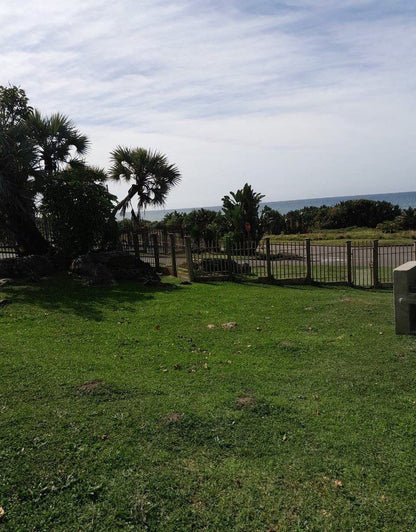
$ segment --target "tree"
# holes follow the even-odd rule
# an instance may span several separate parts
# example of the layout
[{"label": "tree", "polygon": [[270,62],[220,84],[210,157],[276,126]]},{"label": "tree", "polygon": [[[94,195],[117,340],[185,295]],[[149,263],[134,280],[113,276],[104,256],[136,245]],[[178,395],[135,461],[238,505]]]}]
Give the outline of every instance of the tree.
[{"label": "tree", "polygon": [[181,234],[181,236],[184,236],[186,214],[182,212],[179,212],[175,210],[175,211],[166,214],[163,219],[160,225],[170,232],[176,232]]},{"label": "tree", "polygon": [[0,85],[0,123],[3,130],[7,130],[10,127],[19,125],[28,119],[33,111],[33,110],[28,104],[29,101],[24,90],[14,86],[5,87]]},{"label": "tree", "polygon": [[390,227],[390,232],[393,232],[397,230],[416,230],[416,209],[411,207],[402,210],[401,214],[396,217],[394,221],[386,224],[381,225],[387,225],[387,227]]},{"label": "tree", "polygon": [[180,181],[181,175],[178,169],[175,165],[169,163],[167,157],[159,152],[140,148],[131,149],[119,146],[111,153],[112,165],[110,172],[110,177],[116,181],[123,180],[127,182],[133,181],[133,183],[124,199],[118,203],[114,210],[116,212],[120,211],[124,215],[134,196],[138,196],[137,213],[132,208],[132,216],[137,218],[140,221],[142,213],[149,205],[159,206],[163,205],[170,189]]},{"label": "tree", "polygon": [[68,259],[87,252],[94,248],[103,249],[111,248],[115,245],[117,234],[117,226],[113,212],[116,197],[109,193],[104,183],[107,177],[103,170],[80,164],[76,164],[55,175],[46,188],[41,209],[42,214],[49,219],[53,228],[54,240],[54,245],[61,255]]},{"label": "tree", "polygon": [[24,254],[43,254],[50,250],[50,246],[35,225],[36,203],[41,206],[43,197],[47,192],[57,174],[70,166],[74,168],[77,163],[81,168],[85,165],[80,158],[88,148],[88,140],[86,136],[79,133],[71,121],[59,112],[46,118],[28,105],[28,99],[24,91],[17,87],[0,87],[0,219],[13,234],[19,247]]},{"label": "tree", "polygon": [[202,209],[195,209],[188,213],[185,218],[184,225],[186,232],[193,238],[199,249],[201,239],[205,239],[205,242],[214,242],[219,238],[221,231],[221,214],[215,211],[201,208]]},{"label": "tree", "polygon": [[366,227],[375,227],[380,223],[387,221],[391,221],[401,214],[401,209],[397,206],[385,201],[376,201],[365,199],[358,199],[354,200],[349,200],[339,203],[328,209],[326,217],[322,222],[322,228],[335,229],[353,226]]},{"label": "tree", "polygon": [[277,235],[281,233],[285,230],[285,220],[283,215],[279,211],[272,209],[267,205],[263,207],[260,218],[261,233],[273,234]]},{"label": "tree", "polygon": [[231,197],[227,195],[222,198],[223,206],[223,212],[228,225],[228,229],[232,232],[235,239],[240,239],[246,236],[253,240],[259,240],[261,235],[259,229],[259,208],[261,200],[264,196],[259,193],[254,192],[251,186],[246,183],[243,188],[238,190],[234,193],[230,192]]},{"label": "tree", "polygon": [[0,86],[0,220],[14,236],[22,254],[45,253],[51,248],[36,226],[34,200],[35,192],[32,179],[34,166],[36,162],[36,154],[34,143],[28,123],[32,110],[28,105],[28,100],[24,91],[17,87],[6,87]]},{"label": "tree", "polygon": [[82,163],[80,156],[84,155],[88,148],[89,142],[86,136],[81,134],[76,128],[70,119],[58,112],[47,117],[42,116],[39,111],[35,110],[31,114],[28,120],[28,125],[35,144],[38,182],[39,187],[43,189],[50,179],[58,172],[64,169],[71,163],[77,162]]}]

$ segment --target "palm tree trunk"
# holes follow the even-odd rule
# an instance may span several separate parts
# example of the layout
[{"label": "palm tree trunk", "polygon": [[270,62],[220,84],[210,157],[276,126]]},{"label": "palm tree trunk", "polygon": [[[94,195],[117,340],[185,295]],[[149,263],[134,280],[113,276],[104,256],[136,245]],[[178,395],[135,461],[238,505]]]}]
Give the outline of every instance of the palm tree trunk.
[{"label": "palm tree trunk", "polygon": [[[137,192],[137,185],[133,185],[129,190],[128,193],[125,198],[116,205],[113,210],[113,214],[115,214],[120,210],[121,210],[123,215],[124,215],[126,207]],[[124,209],[124,214],[123,212]]]},{"label": "palm tree trunk", "polygon": [[12,216],[9,212],[7,227],[8,229],[14,236],[21,255],[42,255],[48,253],[51,249],[51,245],[42,235],[36,225],[35,221],[31,217],[23,215],[22,213],[13,213]]}]

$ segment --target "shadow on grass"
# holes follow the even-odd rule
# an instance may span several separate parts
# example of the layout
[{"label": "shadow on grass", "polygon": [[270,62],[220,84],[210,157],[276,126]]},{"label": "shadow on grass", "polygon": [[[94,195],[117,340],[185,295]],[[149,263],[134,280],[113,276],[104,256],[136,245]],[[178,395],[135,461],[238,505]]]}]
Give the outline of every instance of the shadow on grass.
[{"label": "shadow on grass", "polygon": [[212,286],[220,286],[226,283],[232,284],[237,286],[241,286],[253,288],[273,288],[279,290],[295,290],[299,291],[324,290],[330,290],[334,291],[339,290],[353,290],[358,292],[373,293],[392,293],[392,288],[388,287],[377,287],[379,288],[360,286],[357,285],[351,286],[344,283],[328,283],[328,284],[316,282],[310,284],[306,283],[295,284],[297,283],[280,282],[278,281],[270,283],[247,279],[236,278],[228,281],[218,280],[194,281],[198,284]]},{"label": "shadow on grass", "polygon": [[104,309],[133,311],[138,301],[148,301],[153,299],[155,293],[162,291],[175,295],[182,287],[165,283],[158,286],[147,286],[134,281],[120,281],[116,286],[108,287],[92,287],[84,285],[81,281],[63,274],[46,278],[30,284],[22,282],[11,286],[5,286],[1,290],[12,303],[19,303],[33,305],[48,311],[57,311],[75,314],[94,321],[103,321]]},{"label": "shadow on grass", "polygon": [[237,286],[243,286],[249,288],[263,288],[281,290],[296,290],[307,291],[313,288],[320,288],[320,285],[313,285],[302,283],[298,284],[282,283],[277,282],[273,283],[268,283],[255,280],[248,279],[234,278],[236,279],[226,281],[220,280],[213,280],[195,281],[195,284],[220,287],[226,283]]}]

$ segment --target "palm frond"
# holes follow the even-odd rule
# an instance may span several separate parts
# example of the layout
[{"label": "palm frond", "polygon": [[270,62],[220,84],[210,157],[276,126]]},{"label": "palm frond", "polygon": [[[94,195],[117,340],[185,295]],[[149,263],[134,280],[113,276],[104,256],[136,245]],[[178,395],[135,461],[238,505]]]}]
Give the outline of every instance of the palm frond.
[{"label": "palm frond", "polygon": [[[136,148],[132,149],[119,146],[111,153],[112,165],[110,169],[110,178],[116,180],[135,181],[135,192],[138,196],[138,205],[139,211],[150,205],[163,205],[170,188],[178,183],[181,179],[181,175],[178,169],[175,165],[169,163],[166,155],[159,152],[143,148]],[[122,209],[125,205],[126,198],[116,207],[116,211]],[[132,186],[129,193],[133,188]]]}]

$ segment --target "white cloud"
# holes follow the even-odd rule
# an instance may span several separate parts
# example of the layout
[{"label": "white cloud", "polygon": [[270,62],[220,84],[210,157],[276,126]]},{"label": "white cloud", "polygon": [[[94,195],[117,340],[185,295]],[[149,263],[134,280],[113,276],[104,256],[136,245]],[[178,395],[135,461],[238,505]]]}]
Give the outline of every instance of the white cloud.
[{"label": "white cloud", "polygon": [[92,140],[91,162],[107,166],[109,151],[119,144],[151,146],[162,151],[179,166],[185,179],[168,198],[169,207],[218,204],[222,195],[248,181],[271,200],[412,189],[416,156],[410,148],[414,145],[415,91],[416,9],[399,3],[351,0],[345,2],[294,0],[278,3],[243,0],[226,2],[127,0],[116,2],[92,0],[64,2],[24,0],[0,7],[2,25],[0,67],[2,82],[22,85],[34,105],[46,113],[60,111],[70,116]]}]

